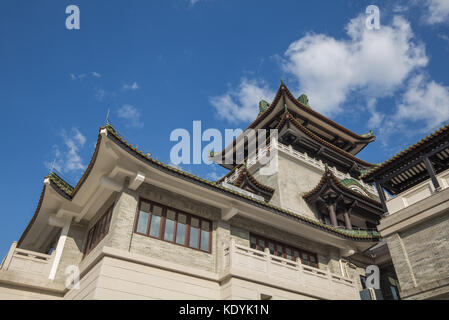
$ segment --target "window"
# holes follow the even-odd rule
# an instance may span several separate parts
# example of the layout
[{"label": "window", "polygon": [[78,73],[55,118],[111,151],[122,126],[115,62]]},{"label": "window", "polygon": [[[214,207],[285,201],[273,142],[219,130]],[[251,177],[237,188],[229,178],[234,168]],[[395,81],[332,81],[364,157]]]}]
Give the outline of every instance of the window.
[{"label": "window", "polygon": [[109,230],[110,223],[112,212],[113,207],[111,206],[103,216],[97,221],[93,227],[89,230],[87,240],[85,251],[85,254],[87,254],[106,236]]},{"label": "window", "polygon": [[366,289],[367,288],[366,283],[366,276],[360,275],[360,280],[362,287],[362,289]]},{"label": "window", "polygon": [[301,263],[307,265],[318,268],[318,260],[316,254],[312,253],[289,246],[275,241],[266,239],[262,237],[255,235],[250,235],[250,247],[257,250],[264,251],[266,247],[269,249],[270,254],[278,256],[290,260],[297,261],[297,258],[301,259]]},{"label": "window", "polygon": [[169,242],[199,250],[206,252],[211,252],[211,231],[212,223],[209,221],[156,203],[145,200],[140,200],[138,214],[136,221],[135,232],[139,234]]}]

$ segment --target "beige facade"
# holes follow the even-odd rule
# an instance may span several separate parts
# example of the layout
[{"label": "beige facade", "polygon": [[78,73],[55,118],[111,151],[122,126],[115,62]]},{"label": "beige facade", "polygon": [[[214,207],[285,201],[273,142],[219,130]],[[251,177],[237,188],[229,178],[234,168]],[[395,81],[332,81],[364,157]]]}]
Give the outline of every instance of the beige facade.
[{"label": "beige facade", "polygon": [[[53,173],[43,181],[45,186],[36,212],[20,240],[12,245],[0,268],[0,299],[274,299],[360,299],[359,291],[363,288],[360,279],[366,266],[376,261],[363,253],[380,240],[372,235],[326,225],[320,221],[313,209],[304,202],[302,195],[317,185],[325,170],[323,162],[288,150],[287,146],[279,146],[279,171],[272,176],[261,176],[258,163],[247,168],[259,181],[275,189],[275,193],[269,202],[261,200],[244,190],[206,181],[165,165],[140,152],[124,141],[113,128],[108,126],[101,129],[93,158],[86,172],[76,187],[72,188]],[[142,199],[212,223],[209,250],[194,249],[138,233],[136,227]],[[267,248],[260,250],[252,246],[250,238],[254,235],[311,254],[317,261],[305,262],[299,257],[279,257]],[[90,248],[94,227],[101,231],[101,240]],[[348,176],[331,167],[336,176],[343,178]]]}]

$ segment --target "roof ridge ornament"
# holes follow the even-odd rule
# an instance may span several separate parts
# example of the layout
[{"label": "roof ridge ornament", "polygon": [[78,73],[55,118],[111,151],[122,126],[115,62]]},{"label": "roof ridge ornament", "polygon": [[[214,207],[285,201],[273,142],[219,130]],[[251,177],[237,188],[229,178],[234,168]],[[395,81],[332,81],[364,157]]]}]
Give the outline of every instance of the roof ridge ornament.
[{"label": "roof ridge ornament", "polygon": [[303,93],[304,94],[302,94],[297,98],[298,102],[299,102],[304,105],[310,108],[308,96],[307,95]]},{"label": "roof ridge ornament", "polygon": [[261,114],[265,112],[270,106],[270,104],[266,101],[262,99],[261,101],[260,99],[259,106],[259,114]]},{"label": "roof ridge ornament", "polygon": [[374,136],[373,131],[374,130],[369,130],[369,132],[364,134],[362,134],[359,136],[366,138]]}]

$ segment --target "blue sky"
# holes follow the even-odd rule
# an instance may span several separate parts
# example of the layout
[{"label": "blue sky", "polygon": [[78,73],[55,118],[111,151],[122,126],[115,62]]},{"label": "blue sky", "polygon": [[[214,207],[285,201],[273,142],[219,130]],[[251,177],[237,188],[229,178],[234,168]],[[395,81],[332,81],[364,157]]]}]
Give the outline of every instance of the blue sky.
[{"label": "blue sky", "polygon": [[[2,206],[0,229],[0,256],[5,255],[12,241],[18,239],[35,211],[45,177],[52,163],[71,184],[76,184],[93,152],[99,126],[103,125],[109,108],[111,122],[126,139],[160,160],[169,163],[170,148],[175,144],[169,140],[171,130],[178,128],[192,129],[192,120],[201,120],[203,129],[245,128],[256,117],[258,101],[263,98],[270,102],[282,79],[296,96],[304,92],[308,95],[312,107],[359,134],[373,129],[378,139],[358,155],[365,160],[376,163],[383,161],[432,131],[449,120],[449,62],[449,0],[407,1],[299,1],[223,0],[121,1],[3,0],[0,6],[0,103],[3,115],[1,119],[3,182],[0,187]],[[181,165],[184,169],[208,179],[213,179],[227,172],[217,166]],[[364,28],[365,10],[372,3],[380,8],[380,30],[369,31]],[[81,30],[67,30],[65,8],[72,4],[78,5],[81,13]]]}]

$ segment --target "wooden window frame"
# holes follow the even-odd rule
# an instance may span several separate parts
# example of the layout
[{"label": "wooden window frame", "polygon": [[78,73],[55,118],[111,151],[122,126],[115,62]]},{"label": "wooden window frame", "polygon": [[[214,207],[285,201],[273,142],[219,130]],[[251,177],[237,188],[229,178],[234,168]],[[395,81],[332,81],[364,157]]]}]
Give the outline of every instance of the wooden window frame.
[{"label": "wooden window frame", "polygon": [[[151,238],[177,245],[202,252],[212,254],[212,221],[186,212],[178,209],[161,204],[160,203],[142,198],[140,198],[137,210],[136,219],[135,217],[134,233]],[[151,236],[150,233],[151,223],[153,212],[153,206],[161,207],[162,211],[158,237]],[[146,203],[150,205],[149,215],[146,233],[137,232],[142,203]],[[175,220],[173,240],[172,241],[164,239],[167,214],[168,209],[175,212]],[[191,218],[199,219],[198,236],[198,248],[192,247],[190,245]],[[177,238],[178,223],[179,219],[179,214],[186,215],[186,221],[185,226],[186,226],[184,243],[182,244],[176,242]],[[201,235],[203,231],[201,227],[203,221],[209,223],[209,238],[208,251],[201,249]]]},{"label": "wooden window frame", "polygon": [[95,223],[89,230],[87,234],[86,244],[84,251],[84,256],[88,255],[101,241],[105,238],[109,231],[112,218],[113,209],[114,205],[111,205],[106,211]]},{"label": "wooden window frame", "polygon": [[[297,261],[293,252],[297,251],[302,264],[315,268],[319,268],[318,255],[315,253],[285,244],[275,240],[267,238],[263,236],[260,236],[256,234],[250,233],[250,247],[251,245],[251,239],[252,237],[256,239],[256,250],[265,251],[260,247],[259,243],[260,239],[264,244],[264,248],[269,248],[270,241],[274,246],[274,250],[273,255],[294,261]],[[286,250],[288,247],[291,251],[291,255],[292,259],[287,258]],[[303,259],[302,255],[303,253],[307,255],[307,262]],[[316,266],[310,259],[311,256],[314,256]],[[278,248],[281,248],[282,252],[278,252]]]}]

